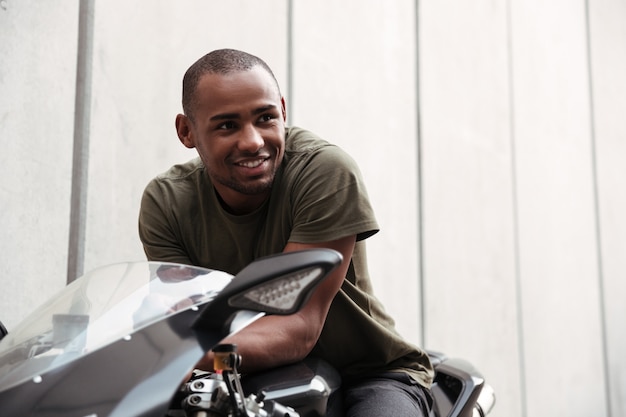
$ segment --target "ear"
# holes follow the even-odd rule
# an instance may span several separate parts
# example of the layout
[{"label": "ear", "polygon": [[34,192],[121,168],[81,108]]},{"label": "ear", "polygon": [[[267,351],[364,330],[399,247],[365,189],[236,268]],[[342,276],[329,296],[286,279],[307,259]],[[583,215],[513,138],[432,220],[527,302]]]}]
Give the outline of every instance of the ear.
[{"label": "ear", "polygon": [[175,121],[176,129],[178,137],[181,142],[185,147],[190,148],[195,148],[195,142],[194,144],[193,134],[192,123],[190,119],[186,116],[182,114],[178,114]]},{"label": "ear", "polygon": [[282,97],[281,98],[281,107],[283,118],[283,122],[286,123],[287,119],[286,105],[284,96]]}]

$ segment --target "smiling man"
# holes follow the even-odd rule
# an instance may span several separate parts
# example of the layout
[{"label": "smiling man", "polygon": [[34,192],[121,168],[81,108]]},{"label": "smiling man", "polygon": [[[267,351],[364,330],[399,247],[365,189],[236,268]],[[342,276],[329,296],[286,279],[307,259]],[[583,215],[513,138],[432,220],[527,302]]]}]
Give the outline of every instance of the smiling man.
[{"label": "smiling man", "polygon": [[[333,415],[360,416],[427,416],[430,400],[429,388],[434,373],[427,356],[421,349],[408,343],[395,331],[393,321],[373,294],[366,263],[364,240],[377,232],[378,228],[358,167],[345,152],[305,130],[287,126],[285,101],[271,69],[259,58],[241,51],[225,49],[211,52],[192,65],[183,78],[183,113],[176,116],[176,131],[183,145],[197,150],[199,157],[184,164],[175,166],[149,183],[143,195],[139,219],[139,233],[148,259],[202,266],[235,274],[256,258],[277,253],[319,247],[335,249],[343,255],[343,263],[320,285],[304,308],[294,315],[264,317],[225,342],[236,343],[244,360],[242,369],[247,372],[260,370],[298,361],[309,355],[321,357],[336,367],[342,376],[342,391],[333,408]],[[212,356],[209,352],[197,367],[211,370]]]}]

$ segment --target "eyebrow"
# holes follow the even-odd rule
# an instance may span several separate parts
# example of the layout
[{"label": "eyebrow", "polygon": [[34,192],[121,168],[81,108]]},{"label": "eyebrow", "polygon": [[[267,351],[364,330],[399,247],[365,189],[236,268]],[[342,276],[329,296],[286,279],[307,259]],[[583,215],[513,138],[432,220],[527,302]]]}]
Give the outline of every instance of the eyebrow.
[{"label": "eyebrow", "polygon": [[[240,119],[240,113],[224,113],[222,114],[218,114],[213,116],[208,120],[213,121],[225,120],[236,119]],[[266,112],[272,110],[277,110],[277,105],[269,104],[255,109],[250,113],[253,115],[258,115]]]}]

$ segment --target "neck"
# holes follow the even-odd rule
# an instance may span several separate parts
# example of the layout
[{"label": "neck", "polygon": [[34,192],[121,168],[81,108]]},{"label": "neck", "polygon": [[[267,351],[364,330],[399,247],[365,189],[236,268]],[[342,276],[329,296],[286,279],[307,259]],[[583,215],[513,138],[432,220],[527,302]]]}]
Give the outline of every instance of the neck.
[{"label": "neck", "polygon": [[214,190],[223,209],[229,213],[235,215],[244,215],[249,214],[261,207],[267,199],[269,195],[269,192],[256,195],[243,195],[235,192],[236,195],[224,196],[216,189]]}]

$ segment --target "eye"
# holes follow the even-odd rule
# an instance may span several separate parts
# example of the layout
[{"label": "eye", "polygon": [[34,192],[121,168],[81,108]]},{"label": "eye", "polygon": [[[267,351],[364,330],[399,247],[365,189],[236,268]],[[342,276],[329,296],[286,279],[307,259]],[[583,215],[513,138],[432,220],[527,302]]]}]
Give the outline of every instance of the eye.
[{"label": "eye", "polygon": [[268,113],[269,114],[263,114],[259,119],[259,121],[264,122],[268,122],[276,118],[276,116]]},{"label": "eye", "polygon": [[218,130],[227,130],[234,129],[235,127],[235,123],[231,121],[226,121],[226,122],[219,124],[217,127]]}]

